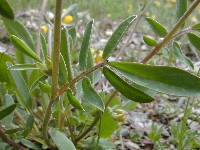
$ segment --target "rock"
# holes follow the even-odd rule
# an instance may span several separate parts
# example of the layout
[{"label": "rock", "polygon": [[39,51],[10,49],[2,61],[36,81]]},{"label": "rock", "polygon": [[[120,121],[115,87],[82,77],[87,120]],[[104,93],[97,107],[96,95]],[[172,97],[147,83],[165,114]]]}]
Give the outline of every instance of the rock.
[{"label": "rock", "polygon": [[133,150],[137,150],[141,148],[136,144],[130,141],[129,141],[124,144],[128,149]]}]

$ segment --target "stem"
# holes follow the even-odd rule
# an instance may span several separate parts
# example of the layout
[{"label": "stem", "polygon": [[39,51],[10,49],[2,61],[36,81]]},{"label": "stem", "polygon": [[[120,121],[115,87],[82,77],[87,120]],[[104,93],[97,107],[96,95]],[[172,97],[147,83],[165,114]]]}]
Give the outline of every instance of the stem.
[{"label": "stem", "polygon": [[55,16],[54,37],[54,46],[52,58],[53,60],[52,78],[51,93],[51,99],[50,99],[48,107],[45,114],[43,125],[43,137],[45,142],[49,147],[49,148],[53,149],[57,149],[57,147],[53,145],[50,141],[48,137],[48,132],[47,134],[48,128],[48,123],[52,113],[51,108],[53,104],[56,99],[57,95],[58,75],[59,67],[60,47],[61,29],[61,22],[62,4],[62,0],[56,0]]},{"label": "stem", "polygon": [[44,14],[44,13],[48,0],[44,0],[42,6],[40,14],[39,22],[38,23],[38,27],[36,41],[36,53],[40,58],[40,39],[41,27]]},{"label": "stem", "polygon": [[152,0],[148,3],[147,7],[145,7],[144,11],[141,12],[140,7],[140,3],[138,0],[138,10],[139,8],[138,12],[137,17],[131,32],[129,36],[127,38],[125,43],[117,55],[115,59],[116,62],[119,58],[125,51],[127,47],[130,42],[131,38],[132,40],[132,35],[135,33],[136,29],[138,26],[142,16],[151,5],[154,0]]},{"label": "stem", "polygon": [[104,62],[100,63],[93,67],[89,69],[84,71],[79,75],[73,79],[69,82],[66,83],[58,90],[57,95],[60,95],[61,94],[71,86],[73,85],[88,74],[94,71],[95,70],[99,69],[101,67],[105,66],[107,63],[107,61],[102,61]]},{"label": "stem", "polygon": [[[76,146],[76,143],[86,136],[91,129],[95,126],[99,119],[100,119],[101,115],[102,112],[99,112],[99,113],[96,117],[93,122],[80,136],[76,138],[74,142]],[[105,105],[105,109],[108,107],[110,103],[117,94],[118,92],[119,91],[115,90],[107,101]]]},{"label": "stem", "polygon": [[6,136],[2,130],[1,125],[0,127],[0,136],[3,140],[4,141],[15,148],[19,150],[26,150],[26,148],[16,143],[14,142],[16,141],[14,141],[7,136]]},{"label": "stem", "polygon": [[196,0],[191,6],[184,14],[180,19],[175,25],[173,29],[168,33],[161,43],[159,43],[149,54],[148,53],[146,57],[142,59],[141,63],[145,63],[155,55],[163,46],[171,40],[173,36],[179,28],[185,21],[187,18],[193,11],[198,5],[200,2],[200,0]]}]

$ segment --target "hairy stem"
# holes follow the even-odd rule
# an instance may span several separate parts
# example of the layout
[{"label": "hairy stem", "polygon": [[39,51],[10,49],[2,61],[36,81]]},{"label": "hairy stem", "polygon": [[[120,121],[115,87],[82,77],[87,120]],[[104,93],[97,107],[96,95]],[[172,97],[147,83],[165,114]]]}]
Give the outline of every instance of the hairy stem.
[{"label": "hairy stem", "polygon": [[61,94],[71,86],[73,85],[88,74],[94,71],[95,70],[96,70],[106,65],[107,63],[107,61],[102,61],[104,62],[100,63],[93,67],[89,69],[84,71],[79,75],[73,79],[69,82],[65,83],[57,92],[57,95],[60,95]]},{"label": "hairy stem", "polygon": [[155,46],[153,50],[148,53],[150,54],[147,54],[145,58],[142,59],[141,63],[145,63],[155,55],[163,46],[171,40],[173,36],[179,28],[185,21],[187,18],[193,11],[198,5],[200,2],[200,0],[196,0],[184,14],[180,19],[175,25],[172,29],[166,36],[162,41],[161,43],[160,43],[156,46]]},{"label": "hairy stem", "polygon": [[54,47],[52,55],[53,64],[52,75],[52,83],[51,88],[52,86],[51,93],[51,99],[50,99],[48,107],[45,114],[43,126],[43,137],[46,144],[52,149],[57,149],[57,147],[53,145],[50,141],[48,137],[48,123],[51,116],[52,110],[51,112],[51,108],[53,104],[53,103],[56,99],[57,95],[58,75],[59,67],[60,47],[61,35],[61,22],[62,4],[62,0],[56,0],[55,16],[54,35]]},{"label": "hairy stem", "polygon": [[19,150],[26,150],[26,148],[16,143],[15,141],[11,139],[6,135],[4,133],[2,130],[1,125],[0,128],[0,136],[3,140],[4,141],[15,148]]}]

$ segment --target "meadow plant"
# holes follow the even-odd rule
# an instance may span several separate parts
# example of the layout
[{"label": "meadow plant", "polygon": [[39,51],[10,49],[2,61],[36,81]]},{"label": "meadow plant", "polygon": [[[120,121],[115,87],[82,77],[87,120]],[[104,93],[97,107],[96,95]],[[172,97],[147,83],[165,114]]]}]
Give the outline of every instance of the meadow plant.
[{"label": "meadow plant", "polygon": [[[200,3],[200,0],[194,0],[188,8],[188,0],[177,0],[172,2],[176,5],[175,23],[169,31],[160,23],[153,18],[145,16],[154,0],[142,4],[138,1],[138,14],[130,16],[121,23],[113,33],[102,51],[94,58],[90,46],[90,41],[93,25],[95,20],[90,20],[87,24],[81,42],[80,49],[76,52],[78,57],[76,64],[72,60],[72,52],[78,42],[77,39],[76,28],[69,23],[74,20],[70,14],[77,6],[75,3],[63,11],[62,0],[56,0],[54,17],[53,21],[44,17],[47,23],[46,28],[42,27],[46,35],[41,34],[40,30],[35,37],[26,28],[21,22],[17,20],[9,4],[6,0],[0,0],[0,10],[1,18],[6,28],[10,34],[10,40],[16,49],[16,54],[14,58],[4,53],[0,53],[0,85],[1,89],[0,96],[0,118],[1,122],[0,127],[0,135],[1,139],[0,146],[3,149],[12,149],[12,147],[23,150],[28,149],[57,149],[61,150],[90,149],[115,149],[115,145],[112,141],[112,135],[117,127],[119,122],[125,122],[125,113],[135,108],[131,108],[126,106],[135,106],[135,103],[148,103],[153,102],[157,93],[164,93],[170,95],[189,97],[200,97],[200,79],[194,69],[195,69],[193,62],[183,54],[178,38],[183,34],[187,34],[188,40],[196,49],[200,49],[200,37],[193,31],[199,31],[200,24],[195,24],[190,27],[185,27],[185,21]],[[142,17],[144,18],[149,27],[154,34],[162,40],[158,41],[147,35],[142,36],[144,41],[152,50],[143,58],[138,62],[121,62],[117,60],[124,52]],[[164,47],[166,49],[164,55],[170,59],[169,53],[173,55],[190,69],[190,72],[173,66],[160,66],[145,64]],[[94,87],[99,83],[99,76],[103,76],[116,90],[112,91],[99,91]],[[125,45],[121,50],[116,57],[116,61],[108,61],[123,37],[129,30],[131,29],[130,35],[127,39]],[[153,131],[149,135],[154,143],[160,146],[160,134],[161,130],[153,126]],[[182,130],[179,132],[182,138],[176,140],[176,144],[183,143],[184,138],[184,134],[188,108],[186,108],[185,114],[182,123]],[[121,101],[118,93],[120,93],[128,99],[125,103]],[[44,12],[46,0],[44,0],[41,12]],[[154,1],[154,5],[160,6],[160,1]],[[173,126],[173,134],[177,127]],[[185,145],[176,147],[183,149]],[[127,7],[131,11],[132,5]],[[172,45],[172,50],[167,48]],[[42,21],[44,13],[41,13]]]}]

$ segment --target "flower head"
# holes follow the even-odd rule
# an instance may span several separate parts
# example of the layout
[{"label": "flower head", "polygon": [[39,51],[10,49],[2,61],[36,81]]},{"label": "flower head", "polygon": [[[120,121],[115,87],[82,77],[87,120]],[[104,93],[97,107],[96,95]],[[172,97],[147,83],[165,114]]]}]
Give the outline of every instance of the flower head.
[{"label": "flower head", "polygon": [[73,17],[71,15],[67,15],[62,19],[62,23],[65,24],[71,23],[73,21]]}]

